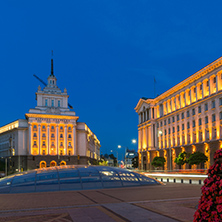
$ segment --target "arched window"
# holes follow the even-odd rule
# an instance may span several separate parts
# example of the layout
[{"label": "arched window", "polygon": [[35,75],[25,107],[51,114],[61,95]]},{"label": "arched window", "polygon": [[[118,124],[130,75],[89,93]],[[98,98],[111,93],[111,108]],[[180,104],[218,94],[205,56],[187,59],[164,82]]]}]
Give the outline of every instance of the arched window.
[{"label": "arched window", "polygon": [[42,137],[46,137],[44,132],[42,135]]},{"label": "arched window", "polygon": [[36,130],[37,126],[36,125],[33,126]]},{"label": "arched window", "polygon": [[43,124],[42,129],[45,129],[45,125],[44,126]]},{"label": "arched window", "polygon": [[62,143],[61,141],[60,146],[63,146],[63,142]]},{"label": "arched window", "polygon": [[43,141],[42,145],[45,146],[45,141]]},{"label": "arched window", "polygon": [[33,137],[37,137],[37,135],[38,134],[34,133]]},{"label": "arched window", "polygon": [[68,136],[68,138],[72,138],[70,133]]},{"label": "arched window", "polygon": [[65,165],[66,165],[66,162],[65,161],[61,161],[60,164],[60,166]]},{"label": "arched window", "polygon": [[58,102],[58,107],[60,107],[60,99]]},{"label": "arched window", "polygon": [[51,126],[51,129],[54,129],[54,126]]},{"label": "arched window", "polygon": [[56,166],[58,164],[54,161],[51,161],[50,163],[50,167]]},{"label": "arched window", "polygon": [[71,130],[71,127],[68,127],[68,130]]},{"label": "arched window", "polygon": [[35,147],[37,144],[35,140],[34,143]]},{"label": "arched window", "polygon": [[48,102],[46,98],[45,101],[45,106],[48,106]]},{"label": "arched window", "polygon": [[63,130],[63,127],[61,125],[60,130]]},{"label": "arched window", "polygon": [[55,137],[54,134],[51,134],[51,137],[54,138]]},{"label": "arched window", "polygon": [[45,161],[41,161],[39,165],[40,168],[45,168],[46,166],[46,162]]},{"label": "arched window", "polygon": [[63,138],[63,134],[60,134],[60,138]]},{"label": "arched window", "polygon": [[71,142],[69,142],[68,146],[71,147]]}]

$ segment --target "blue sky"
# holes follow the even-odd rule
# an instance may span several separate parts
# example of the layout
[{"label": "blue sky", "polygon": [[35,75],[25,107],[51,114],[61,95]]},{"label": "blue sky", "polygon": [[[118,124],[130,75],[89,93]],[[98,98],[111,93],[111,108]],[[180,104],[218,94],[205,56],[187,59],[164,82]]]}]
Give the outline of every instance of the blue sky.
[{"label": "blue sky", "polygon": [[[33,77],[34,73],[45,81],[50,73],[51,50],[54,50],[54,72],[58,80],[58,86],[63,90],[66,86],[69,96],[69,102],[73,107],[81,122],[85,122],[101,141],[101,150],[103,154],[108,153],[112,150],[116,151],[119,144],[134,149],[138,146],[131,143],[131,139],[137,138],[137,130],[138,118],[134,108],[141,97],[154,97],[153,79],[156,78],[156,93],[160,94],[178,83],[213,61],[222,56],[222,49],[221,38],[222,34],[221,15],[222,1],[163,0],[159,1],[106,0],[76,1],[72,0],[60,1],[8,0],[0,2],[0,42],[1,106],[0,125],[4,125],[16,119],[23,118],[29,109],[36,106],[35,93],[40,83]],[[121,158],[124,148],[118,151]]]}]

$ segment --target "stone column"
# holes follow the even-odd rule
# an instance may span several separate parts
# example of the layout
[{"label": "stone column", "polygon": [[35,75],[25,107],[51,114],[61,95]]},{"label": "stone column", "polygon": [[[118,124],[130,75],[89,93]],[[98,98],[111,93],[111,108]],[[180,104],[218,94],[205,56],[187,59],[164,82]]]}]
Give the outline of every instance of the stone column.
[{"label": "stone column", "polygon": [[77,146],[76,133],[76,125],[77,124],[73,125],[73,151],[74,155],[76,155],[77,157],[78,153]]},{"label": "stone column", "polygon": [[64,129],[65,127],[65,132],[64,145],[65,151],[65,155],[67,155],[67,139],[68,141],[67,134],[67,125],[65,125]]},{"label": "stone column", "polygon": [[204,86],[203,82],[201,82],[202,90],[202,100],[204,97]]},{"label": "stone column", "polygon": [[49,145],[50,137],[50,132],[49,134],[50,125],[47,125],[47,142],[48,148],[47,146],[48,150],[48,156],[50,153],[50,143]]},{"label": "stone column", "polygon": [[209,80],[208,86],[209,84],[209,95],[211,95],[211,81],[209,77],[208,82]]},{"label": "stone column", "polygon": [[58,127],[58,123],[56,126],[56,138],[55,136],[56,142],[56,146],[57,154],[59,157],[59,143],[58,145],[59,141],[59,136]]},{"label": "stone column", "polygon": [[42,125],[38,124],[38,132],[39,142],[38,146],[39,144],[39,155],[41,155],[41,126]]},{"label": "stone column", "polygon": [[218,91],[218,87],[219,89],[218,84],[218,75],[215,76],[216,80],[216,84],[215,82],[216,86],[216,94]]},{"label": "stone column", "polygon": [[27,124],[29,125],[29,133],[28,138],[29,142],[28,145],[29,143],[28,151],[28,155],[31,155],[32,153],[32,124],[31,123]]}]

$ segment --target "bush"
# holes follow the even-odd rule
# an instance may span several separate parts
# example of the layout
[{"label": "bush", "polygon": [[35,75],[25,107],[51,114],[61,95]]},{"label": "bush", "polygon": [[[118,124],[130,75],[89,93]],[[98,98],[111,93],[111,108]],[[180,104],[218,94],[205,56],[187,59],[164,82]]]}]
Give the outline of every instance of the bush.
[{"label": "bush", "polygon": [[188,164],[193,165],[198,165],[207,161],[208,159],[206,155],[205,154],[198,151],[199,152],[195,152],[189,156],[191,157],[188,158]]},{"label": "bush", "polygon": [[151,165],[153,165],[155,167],[163,167],[165,162],[166,162],[165,158],[163,157],[155,157],[151,163]]}]

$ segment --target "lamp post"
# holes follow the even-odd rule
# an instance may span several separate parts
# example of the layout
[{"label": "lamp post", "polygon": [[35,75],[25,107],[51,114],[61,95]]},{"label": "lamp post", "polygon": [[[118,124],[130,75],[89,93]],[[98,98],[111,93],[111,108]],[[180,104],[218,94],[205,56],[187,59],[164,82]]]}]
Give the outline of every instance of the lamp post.
[{"label": "lamp post", "polygon": [[[117,155],[117,168],[118,166],[118,151],[116,151]],[[111,150],[111,154],[113,151],[114,150]]]}]

